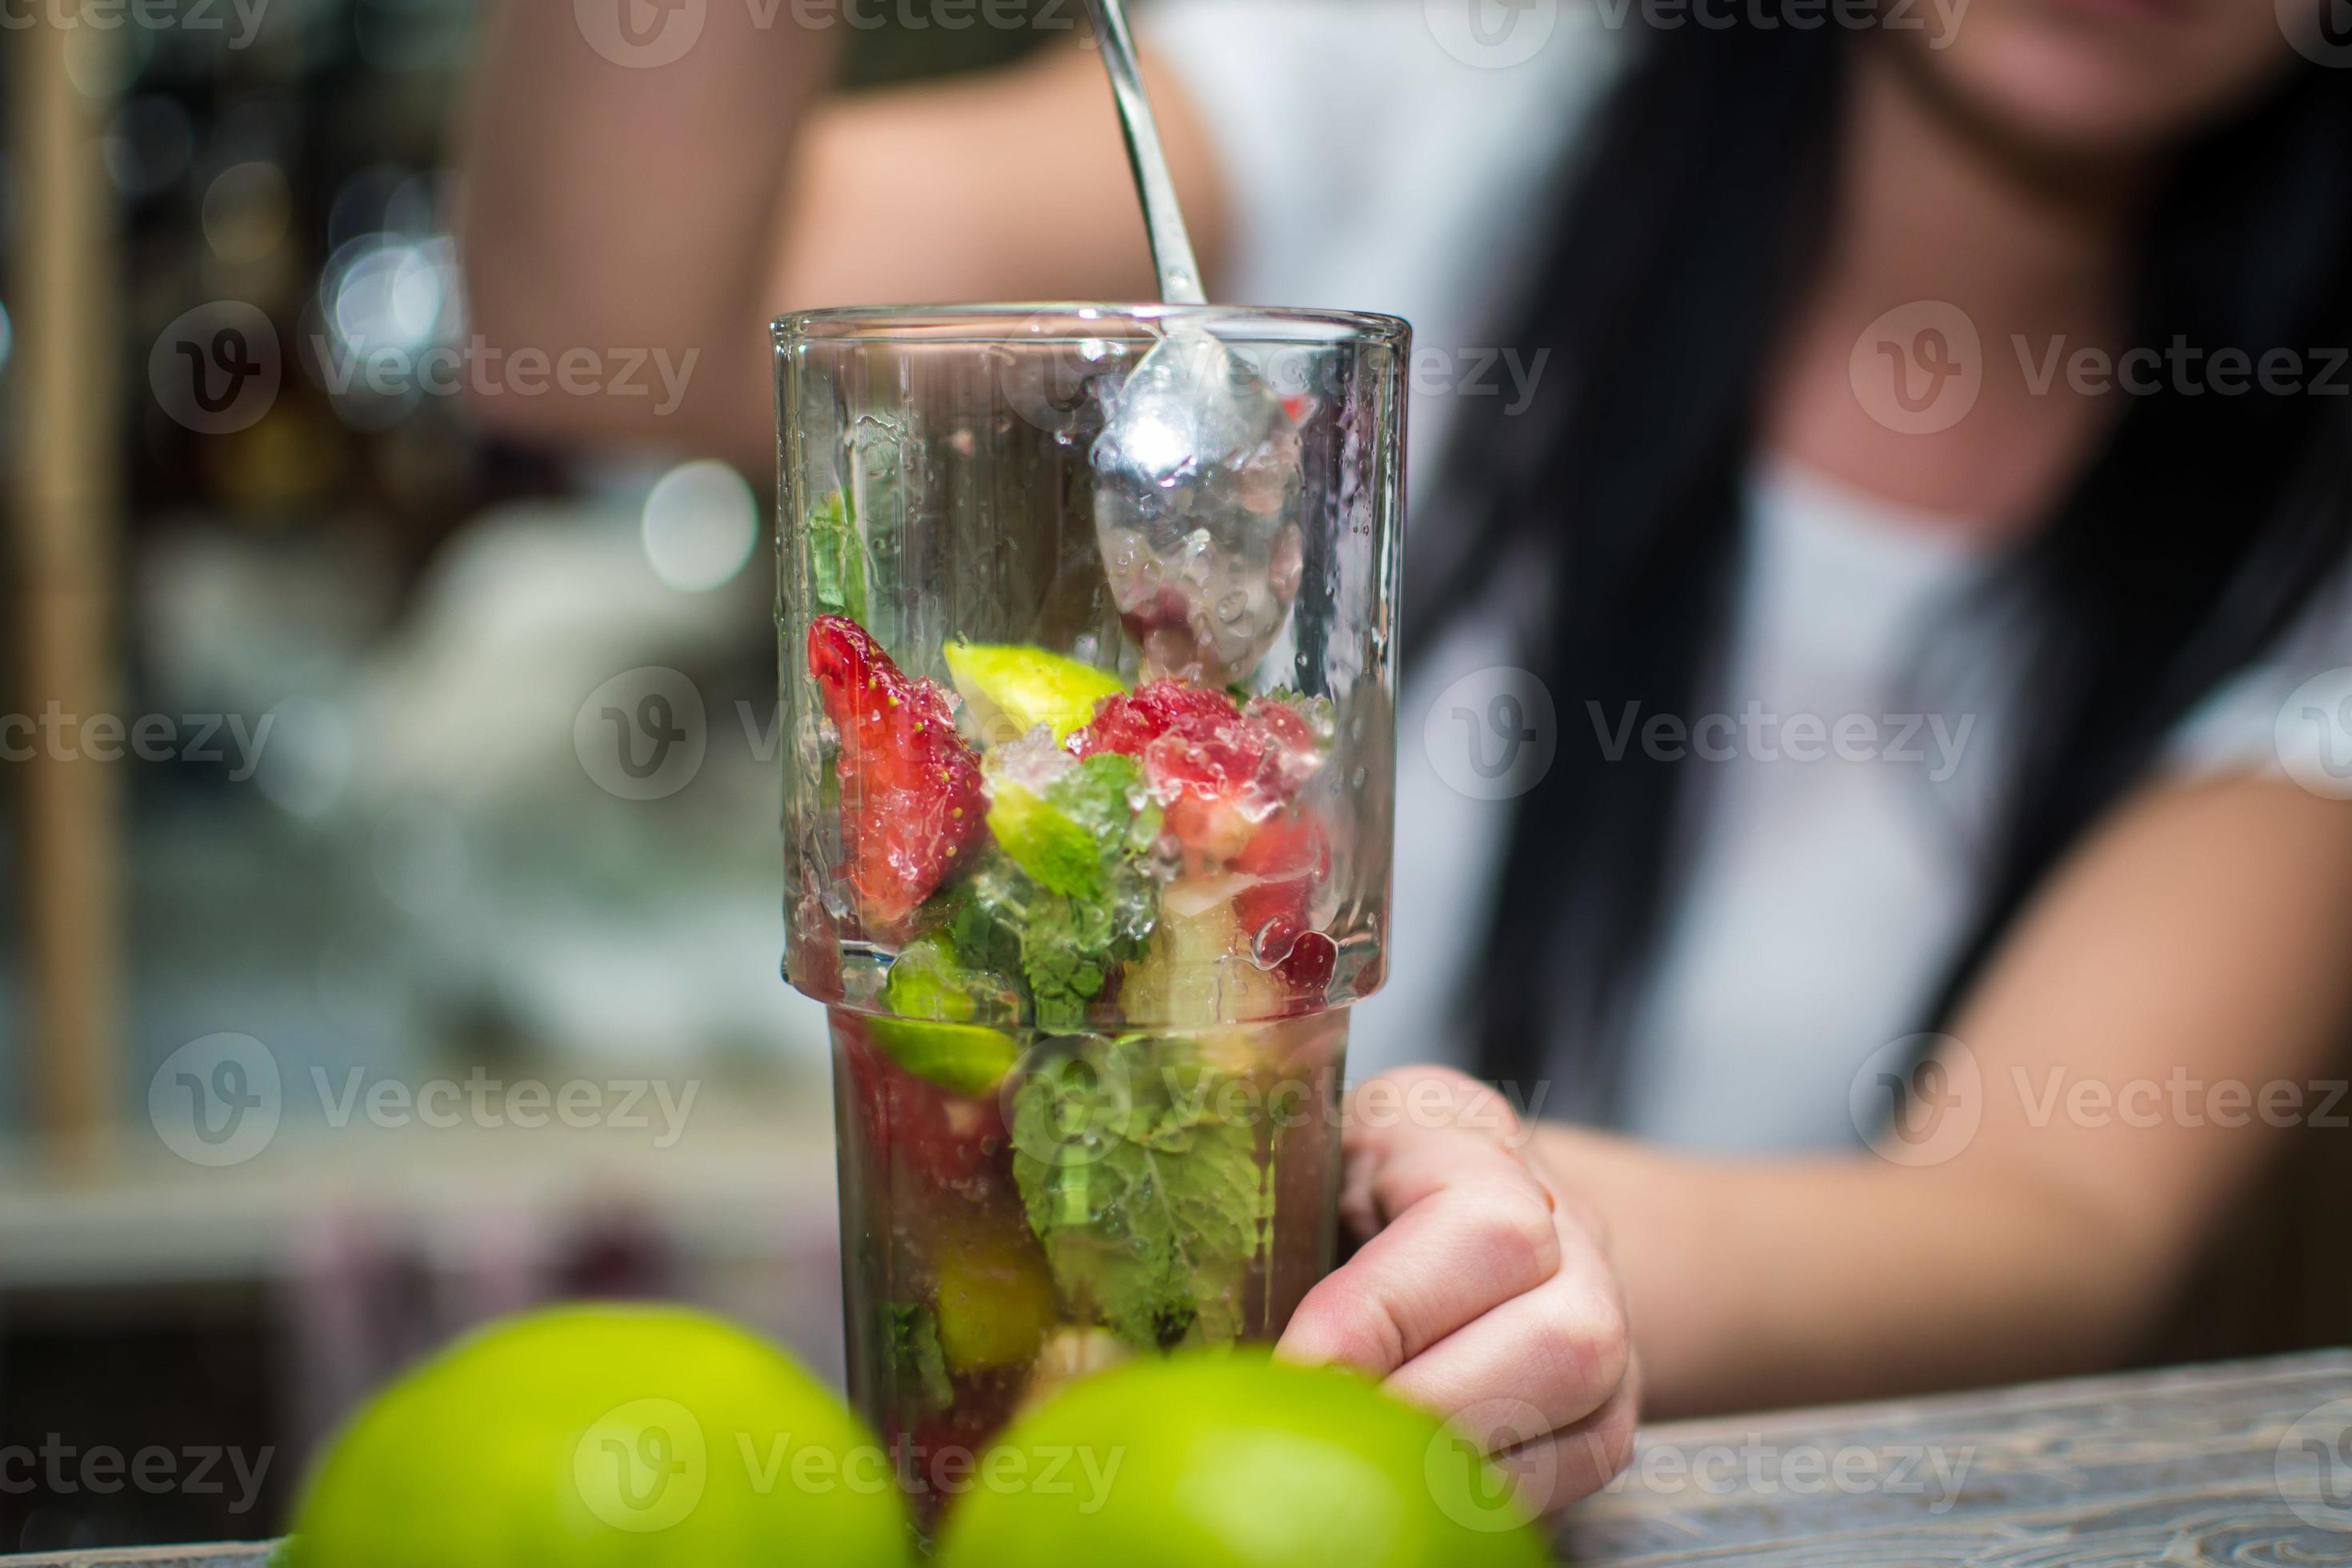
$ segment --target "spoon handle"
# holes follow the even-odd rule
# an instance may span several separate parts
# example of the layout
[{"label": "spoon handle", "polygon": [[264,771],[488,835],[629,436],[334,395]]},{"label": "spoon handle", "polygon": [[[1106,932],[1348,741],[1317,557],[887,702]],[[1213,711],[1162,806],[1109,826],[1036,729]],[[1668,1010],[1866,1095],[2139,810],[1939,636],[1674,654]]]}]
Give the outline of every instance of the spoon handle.
[{"label": "spoon handle", "polygon": [[1171,303],[1205,303],[1198,264],[1180,209],[1171,175],[1142,82],[1122,0],[1087,0],[1120,116],[1125,142],[1142,203],[1149,238],[1164,300]]}]

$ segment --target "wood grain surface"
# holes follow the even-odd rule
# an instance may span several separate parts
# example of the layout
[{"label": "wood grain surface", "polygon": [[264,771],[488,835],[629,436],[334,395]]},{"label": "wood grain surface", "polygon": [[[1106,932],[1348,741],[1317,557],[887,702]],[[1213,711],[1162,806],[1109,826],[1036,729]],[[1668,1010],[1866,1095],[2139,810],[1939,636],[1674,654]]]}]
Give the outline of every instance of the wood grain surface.
[{"label": "wood grain surface", "polygon": [[[1594,1568],[1657,1568],[1738,1563],[1744,1568],[2137,1568],[2205,1563],[2238,1568],[2304,1568],[2352,1563],[2352,1352],[2336,1351],[2257,1362],[2096,1378],[1901,1402],[1668,1425],[1646,1432],[1628,1475],[1571,1511],[1559,1539],[1564,1561]],[[0,1560],[22,1568],[264,1568],[267,1549],[248,1545]]]},{"label": "wood grain surface", "polygon": [[2037,1568],[2045,1564],[2352,1564],[2352,1353],[2340,1351],[2259,1362],[2074,1381],[1905,1402],[1672,1425],[1645,1431],[1628,1475],[1571,1512],[1561,1540],[1567,1560],[1592,1565],[1738,1563],[1754,1568]]}]

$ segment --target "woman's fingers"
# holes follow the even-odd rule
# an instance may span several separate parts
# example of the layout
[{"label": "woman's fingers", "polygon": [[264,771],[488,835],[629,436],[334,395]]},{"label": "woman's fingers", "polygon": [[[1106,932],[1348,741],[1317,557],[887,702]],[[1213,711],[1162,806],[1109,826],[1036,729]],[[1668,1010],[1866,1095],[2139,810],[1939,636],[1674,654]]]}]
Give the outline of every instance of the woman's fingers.
[{"label": "woman's fingers", "polygon": [[1597,1226],[1517,1152],[1522,1127],[1496,1091],[1448,1068],[1418,1068],[1372,1080],[1350,1099],[1342,1212],[1352,1231],[1370,1237],[1352,1259],[1312,1289],[1295,1313],[1280,1350],[1299,1360],[1345,1362],[1383,1377],[1397,1394],[1440,1413],[1483,1451],[1496,1455],[1524,1503],[1536,1510],[1562,1506],[1603,1486],[1629,1460],[1638,1395],[1622,1292]]},{"label": "woman's fingers", "polygon": [[1380,1206],[1391,1217],[1348,1263],[1308,1291],[1281,1341],[1283,1353],[1304,1362],[1347,1362],[1383,1378],[1502,1302],[1535,1289],[1558,1272],[1561,1247],[1549,1200],[1531,1172],[1507,1152],[1475,1134],[1432,1129],[1394,1157],[1399,1169],[1374,1184],[1395,1189],[1401,1207]]},{"label": "woman's fingers", "polygon": [[[1536,1514],[1551,1513],[1598,1491],[1627,1468],[1633,1456],[1639,1402],[1639,1369],[1636,1362],[1617,1391],[1599,1408],[1570,1426],[1512,1446],[1494,1455],[1494,1463],[1509,1479],[1520,1503]],[[1492,1434],[1497,1440],[1508,1437],[1507,1426]],[[1458,1417],[1466,1431],[1474,1423]]]},{"label": "woman's fingers", "polygon": [[1405,1363],[1389,1381],[1392,1391],[1440,1412],[1470,1412],[1491,1406],[1496,1422],[1512,1412],[1525,1430],[1495,1433],[1490,1451],[1580,1423],[1619,1395],[1627,1381],[1631,1349],[1622,1295],[1605,1259],[1594,1247],[1570,1243],[1558,1272],[1538,1288],[1515,1295]]}]

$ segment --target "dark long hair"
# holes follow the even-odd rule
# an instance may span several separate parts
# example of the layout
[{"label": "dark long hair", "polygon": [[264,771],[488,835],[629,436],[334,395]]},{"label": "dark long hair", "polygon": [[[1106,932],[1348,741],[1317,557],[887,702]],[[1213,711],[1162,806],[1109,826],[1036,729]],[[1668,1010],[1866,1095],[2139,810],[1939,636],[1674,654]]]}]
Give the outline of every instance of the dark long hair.
[{"label": "dark long hair", "polygon": [[[1522,343],[1550,350],[1569,385],[1520,416],[1464,427],[1451,469],[1477,500],[1453,566],[1423,571],[1407,605],[1417,644],[1476,599],[1479,563],[1513,540],[1540,542],[1555,566],[1549,630],[1532,657],[1558,707],[1562,742],[1549,774],[1517,804],[1513,843],[1471,1007],[1488,1076],[1526,1079],[1544,1071],[1556,1038],[1571,1053],[1563,1090],[1577,1111],[1605,1117],[1619,1098],[1628,1014],[1676,896],[1675,831],[1689,797],[1689,766],[1571,742],[1587,711],[1693,714],[1717,670],[1740,563],[1743,482],[1752,462],[1765,363],[1826,236],[1854,33],[1744,26],[1655,33],[1599,121],[1539,276]],[[2223,397],[2171,385],[2132,399],[2103,448],[1974,606],[2004,618],[2021,705],[1980,904],[1923,1029],[1943,1020],[2058,858],[2141,775],[2189,707],[2273,642],[2352,537],[2352,400],[2260,391]],[[2352,343],[2352,74],[2309,67],[2175,162],[2137,250],[2131,342],[2294,350]]]}]

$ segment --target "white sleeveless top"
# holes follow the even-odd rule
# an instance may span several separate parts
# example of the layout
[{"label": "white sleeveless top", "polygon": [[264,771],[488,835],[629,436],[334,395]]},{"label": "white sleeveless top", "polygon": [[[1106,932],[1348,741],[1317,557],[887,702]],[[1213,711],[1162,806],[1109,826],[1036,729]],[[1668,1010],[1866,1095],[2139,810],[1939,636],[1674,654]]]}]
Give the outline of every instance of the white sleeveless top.
[{"label": "white sleeveless top", "polygon": [[[1804,470],[1767,463],[1749,481],[1749,546],[1715,718],[1680,742],[1703,761],[1680,851],[1689,873],[1636,1016],[1624,1130],[1685,1148],[1728,1152],[1825,1149],[1855,1142],[1848,1090],[1874,1051],[1916,1029],[1971,911],[2004,730],[1998,709],[1912,718],[1906,686],[1919,629],[1982,569],[1951,530]],[[1408,461],[1415,526],[1443,524],[1431,493],[1461,398],[1521,399],[1541,370],[1485,351],[1502,342],[1559,174],[1622,56],[1624,39],[1574,0],[1511,7],[1469,0],[1157,0],[1142,20],[1147,45],[1172,66],[1208,120],[1238,226],[1222,291],[1241,303],[1377,310],[1411,320],[1417,338]],[[1467,1060],[1457,1002],[1486,921],[1514,801],[1485,798],[1460,750],[1523,650],[1501,612],[1412,653],[1399,718],[1399,826],[1389,981],[1352,1023],[1350,1078],[1412,1060]],[[2352,598],[2336,584],[2268,662],[2236,679],[2180,727],[2166,765],[2189,773],[2277,769],[2328,738],[2280,717],[2304,681],[2352,664]],[[1648,716],[1564,710],[1554,714],[1560,745],[1641,744]]]}]

